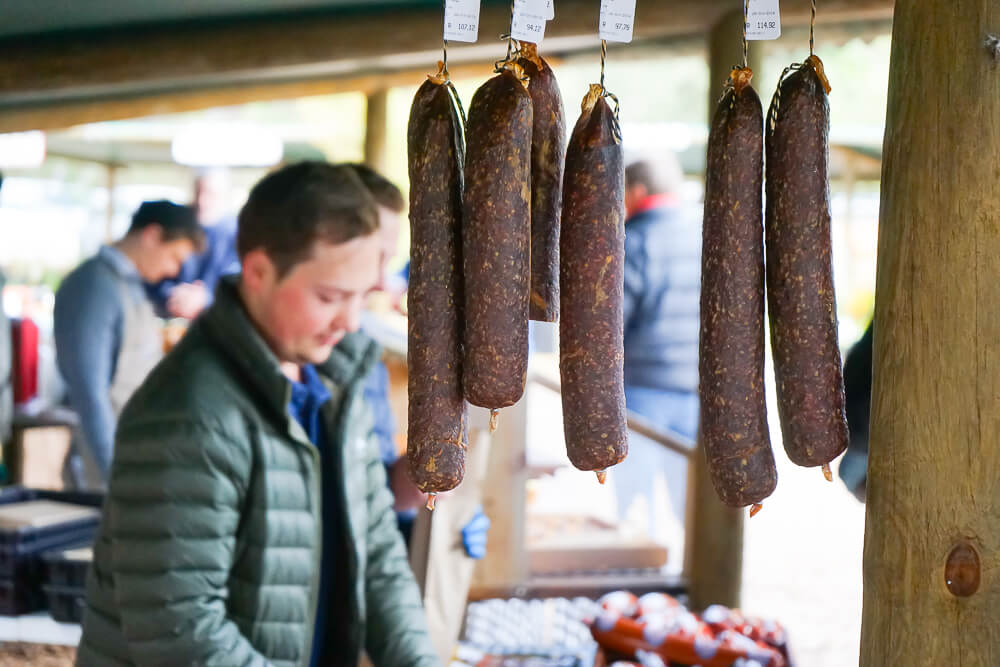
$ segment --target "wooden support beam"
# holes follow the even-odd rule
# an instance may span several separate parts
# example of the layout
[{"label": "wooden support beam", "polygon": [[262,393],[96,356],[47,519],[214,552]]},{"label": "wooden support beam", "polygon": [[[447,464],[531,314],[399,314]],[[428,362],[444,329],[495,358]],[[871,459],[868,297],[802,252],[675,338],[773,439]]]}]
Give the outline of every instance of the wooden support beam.
[{"label": "wooden support beam", "polygon": [[114,200],[116,192],[116,184],[119,167],[113,164],[105,164],[106,174],[106,185],[108,197],[106,212],[105,243],[111,244],[116,240],[113,227],[114,219]]},{"label": "wooden support beam", "polygon": [[387,166],[387,144],[388,120],[387,116],[389,92],[387,88],[382,88],[368,94],[367,99],[364,153],[364,162],[372,168],[381,173],[385,173]]},{"label": "wooden support beam", "polygon": [[[215,88],[161,93],[133,96],[72,101],[61,104],[24,108],[4,108],[0,103],[0,132],[62,129],[81,124],[176,113],[256,102],[355,92],[369,93],[383,87],[412,86],[415,90],[427,74],[437,71],[431,62],[424,68],[402,70],[386,74],[361,74],[316,80],[265,83],[254,85],[228,85]],[[450,66],[453,78],[487,77],[492,70],[492,62]]]},{"label": "wooden support beam", "polygon": [[[484,511],[491,520],[488,549],[484,558],[476,563],[470,587],[470,596],[475,599],[483,597],[479,590],[515,590],[526,582],[529,574],[528,561],[525,550],[526,471],[527,398],[522,398],[518,403],[501,411],[498,420],[498,427],[492,438],[488,467],[489,473],[483,483],[482,502]],[[488,411],[481,408],[470,408],[470,422],[480,424],[488,420]]]},{"label": "wooden support beam", "polygon": [[875,308],[874,373],[867,495],[861,666],[913,665],[994,666],[1000,661],[1000,576],[1000,283],[1000,4],[981,0],[898,0],[894,22],[884,152]]},{"label": "wooden support beam", "polygon": [[[441,14],[437,6],[415,9],[281,16],[237,21],[155,26],[82,35],[0,40],[0,110],[25,111],[76,102],[143,96],[237,85],[256,86],[278,82],[357,76],[361,72],[377,75],[412,69],[415,63],[433,64],[440,56]],[[641,5],[637,21],[635,45],[616,47],[626,49],[645,42],[703,35],[732,5],[731,0],[679,0]],[[592,0],[561,0],[558,19],[547,28],[546,52],[555,55],[594,50],[598,45],[596,32],[598,7]],[[487,4],[482,8],[479,44],[452,47],[449,52],[449,64],[490,62],[503,54],[503,45],[491,37],[505,31],[510,21],[507,4]],[[820,14],[820,26],[844,21],[879,20],[891,16],[892,0],[826,0]],[[782,5],[784,25],[792,27],[808,21],[810,0],[787,0]]]},{"label": "wooden support beam", "polygon": [[[739,607],[742,581],[743,519],[742,511],[727,507],[718,498],[710,481],[705,454],[700,449],[693,458],[693,469],[689,475],[689,519],[687,523],[685,570],[690,586],[690,595],[693,608],[702,609],[711,604],[721,604],[732,607]],[[712,30],[709,37],[710,88],[709,115],[714,114],[723,85],[728,78],[733,65],[742,62],[743,12],[735,11],[727,15]],[[755,72],[759,71],[761,60],[760,44],[751,44],[748,63]]]}]

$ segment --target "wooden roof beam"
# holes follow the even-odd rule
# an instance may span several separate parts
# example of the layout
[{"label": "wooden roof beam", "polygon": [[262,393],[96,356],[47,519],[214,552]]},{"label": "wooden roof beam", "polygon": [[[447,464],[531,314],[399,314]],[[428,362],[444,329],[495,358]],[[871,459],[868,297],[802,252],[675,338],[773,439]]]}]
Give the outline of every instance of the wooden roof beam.
[{"label": "wooden roof beam", "polygon": [[[350,76],[359,72],[386,73],[430,65],[440,57],[441,12],[435,8],[340,14],[271,17],[226,23],[169,25],[60,37],[0,41],[0,110],[35,108],[78,101],[143,96],[240,84],[250,86],[289,81]],[[731,6],[731,0],[680,0],[669,3],[649,3],[640,7],[635,43],[674,37],[704,36]],[[546,39],[547,52],[555,54],[593,49],[596,42],[597,6],[592,0],[561,0],[558,19],[549,24]],[[491,38],[505,30],[510,18],[506,5],[487,5],[482,8],[479,44],[451,47],[449,63],[488,62],[503,55],[502,45]],[[893,0],[825,0],[819,18],[820,27],[847,21],[890,19]],[[809,23],[810,0],[787,0],[783,4],[783,24],[788,28]]]}]

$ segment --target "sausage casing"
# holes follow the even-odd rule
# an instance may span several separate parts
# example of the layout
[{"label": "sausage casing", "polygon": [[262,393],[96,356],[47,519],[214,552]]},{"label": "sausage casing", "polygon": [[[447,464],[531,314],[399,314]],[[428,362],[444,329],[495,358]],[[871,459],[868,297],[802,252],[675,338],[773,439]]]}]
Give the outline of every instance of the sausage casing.
[{"label": "sausage casing", "polygon": [[466,322],[463,379],[465,397],[471,404],[497,410],[515,403],[523,393],[527,369],[528,347],[528,314],[530,271],[530,166],[532,119],[531,99],[520,77],[511,70],[506,70],[482,84],[473,97],[468,114],[463,225],[463,246]]},{"label": "sausage casing", "polygon": [[766,277],[772,352],[774,360],[779,415],[785,450],[792,461],[801,466],[825,465],[845,450],[848,442],[841,357],[839,350],[831,252],[831,220],[828,174],[829,105],[818,59],[813,57],[780,82],[769,112],[766,130]]},{"label": "sausage casing", "polygon": [[617,119],[600,93],[600,86],[591,86],[567,148],[560,247],[560,368],[564,429],[569,460],[579,469],[600,471],[623,460],[627,452],[627,431],[624,392],[623,314],[624,300],[624,161]]},{"label": "sausage casing", "polygon": [[772,493],[778,479],[769,435],[764,384],[764,259],[762,210],[763,150],[763,123],[761,101],[752,87],[745,83],[727,91],[719,103],[712,120],[708,142],[703,229],[699,353],[700,439],[703,444],[713,485],[723,503],[738,508],[759,502]]},{"label": "sausage casing", "polygon": [[461,225],[464,140],[462,127],[448,86],[436,79],[428,79],[418,91],[411,107],[408,129],[408,153],[410,188],[411,265],[408,298],[408,415],[407,450],[410,475],[418,487],[425,492],[445,491],[458,485],[463,477],[467,442],[467,407],[462,390],[462,327]]},{"label": "sausage casing", "polygon": [[559,239],[562,204],[562,188],[565,153],[565,114],[561,94],[553,72],[547,62],[537,54],[536,45],[529,43],[522,43],[522,57],[519,61],[530,80],[528,90],[532,100],[533,114],[531,161],[531,285],[529,318],[538,321],[557,322],[559,317]]}]

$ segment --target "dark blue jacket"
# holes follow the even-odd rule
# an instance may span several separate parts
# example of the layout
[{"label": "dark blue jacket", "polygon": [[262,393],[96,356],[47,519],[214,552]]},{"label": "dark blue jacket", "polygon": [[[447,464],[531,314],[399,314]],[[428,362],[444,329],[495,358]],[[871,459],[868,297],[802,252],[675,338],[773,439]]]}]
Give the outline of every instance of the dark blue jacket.
[{"label": "dark blue jacket", "polygon": [[396,426],[389,399],[389,381],[388,370],[383,361],[378,361],[365,380],[364,389],[364,396],[374,418],[373,435],[377,440],[382,461],[387,466],[392,465],[399,457],[396,448],[395,440]]},{"label": "dark blue jacket", "polygon": [[660,206],[642,211],[626,221],[624,295],[625,351],[625,386],[643,387],[694,394],[698,383],[698,355],[701,239],[700,218],[676,206]]}]

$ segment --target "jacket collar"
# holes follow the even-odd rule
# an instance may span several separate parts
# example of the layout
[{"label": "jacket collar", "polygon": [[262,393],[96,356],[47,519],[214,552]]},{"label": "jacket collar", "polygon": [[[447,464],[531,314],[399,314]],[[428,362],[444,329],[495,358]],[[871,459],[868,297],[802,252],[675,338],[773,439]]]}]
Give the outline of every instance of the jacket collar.
[{"label": "jacket collar", "polygon": [[679,199],[677,195],[673,193],[659,193],[649,195],[639,202],[629,214],[630,219],[648,210],[664,207],[674,207],[679,203]]},{"label": "jacket collar", "polygon": [[112,245],[103,245],[99,250],[97,254],[98,259],[106,264],[117,274],[123,278],[140,282],[141,278],[135,265],[125,254]]},{"label": "jacket collar", "polygon": [[649,222],[659,221],[665,219],[671,219],[678,215],[681,211],[680,207],[676,202],[671,204],[664,203],[661,201],[655,205],[643,207],[639,206],[635,212],[625,221],[625,225],[629,227],[642,224]]},{"label": "jacket collar", "polygon": [[[200,320],[210,337],[243,377],[263,398],[267,406],[283,418],[287,417],[287,407],[291,397],[291,383],[281,370],[280,363],[257,330],[246,310],[238,291],[239,275],[223,277],[217,286],[214,302]],[[326,362],[315,366],[320,375],[342,389],[348,389],[362,381],[378,357],[378,346],[369,338],[360,332],[347,335],[334,349]]]}]

